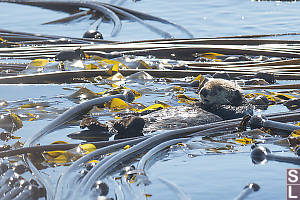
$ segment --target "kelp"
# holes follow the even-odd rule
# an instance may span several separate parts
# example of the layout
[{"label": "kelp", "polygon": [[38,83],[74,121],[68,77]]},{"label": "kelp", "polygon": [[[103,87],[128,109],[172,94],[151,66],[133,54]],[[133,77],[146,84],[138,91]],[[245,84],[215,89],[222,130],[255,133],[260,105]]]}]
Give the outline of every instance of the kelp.
[{"label": "kelp", "polygon": [[[215,126],[218,124],[220,124],[223,122],[218,122],[211,124],[207,125],[203,125],[204,129],[201,128],[201,126],[197,126],[188,128],[175,130],[153,136],[126,150],[112,156],[107,157],[102,160],[93,168],[86,174],[82,180],[82,185],[79,186],[77,192],[73,195],[75,196],[80,194],[84,194],[86,191],[90,190],[93,184],[97,178],[103,179],[105,176],[109,171],[113,170],[112,167],[116,166],[116,163],[123,162],[126,160],[136,156],[136,154],[139,154],[152,147],[156,144],[160,144],[165,141],[178,137],[184,137],[185,135],[195,131],[199,135],[207,136],[211,133],[207,133],[211,130],[217,130],[222,127]],[[238,125],[233,120],[229,120],[222,128]]]},{"label": "kelp", "polygon": [[67,23],[71,21],[82,17],[88,15],[92,13],[89,9],[88,11],[81,11],[77,13],[76,13],[64,18],[52,21],[44,23],[43,24],[43,25],[50,24],[65,23]]},{"label": "kelp", "polygon": [[234,200],[243,200],[247,198],[251,193],[259,191],[260,187],[258,184],[254,183],[249,183],[251,184],[246,185],[240,193],[239,195],[234,198]]},{"label": "kelp", "polygon": [[[27,1],[17,0],[19,1],[2,0],[1,2],[14,3],[35,6],[74,14],[74,12],[78,12],[80,8],[88,8],[94,10],[96,14],[112,20],[114,23],[114,27],[111,34],[112,36],[116,36],[119,32],[121,28],[121,24],[120,17],[125,17],[125,19],[130,19],[135,21],[141,24],[165,38],[173,38],[170,34],[158,28],[144,22],[143,20],[151,20],[159,22],[166,24],[169,24],[180,30],[186,34],[190,37],[192,37],[191,33],[182,27],[163,19],[146,14],[117,6],[112,5],[99,2],[89,1],[83,1],[79,2],[73,1],[40,1],[36,0],[32,1]],[[77,17],[73,17],[73,19]]]},{"label": "kelp", "polygon": [[[127,101],[133,101],[134,99],[134,95],[132,92],[128,91],[123,94],[115,95],[93,99],[80,104],[68,110],[61,115],[59,116],[49,124],[34,135],[31,138],[27,139],[24,145],[25,147],[29,147],[34,145],[37,140],[43,136],[50,133],[56,128],[57,128],[63,124],[72,120],[85,114],[95,105],[100,105],[114,98],[121,98],[126,100]],[[30,159],[29,155],[24,155],[24,160],[31,169],[34,174],[38,177],[47,190],[47,196],[51,199],[54,195],[53,190],[51,186],[51,181],[47,178],[43,178],[43,177],[39,171],[34,165]]]},{"label": "kelp", "polygon": [[[0,48],[0,56],[9,56],[16,58],[30,58],[28,64],[11,64],[6,66],[21,70],[29,64],[34,67],[45,67],[52,62],[51,58],[63,48],[74,49],[80,46],[89,55],[87,59],[82,61],[83,68],[92,70],[63,71],[57,72],[34,74],[0,78],[0,83],[37,83],[62,83],[87,82],[87,78],[92,78],[100,75],[103,80],[111,81],[114,74],[124,80],[130,75],[138,72],[146,73],[152,76],[150,81],[156,81],[156,78],[182,78],[194,76],[196,79],[191,78],[191,81],[201,81],[204,74],[213,74],[220,70],[228,72],[232,79],[247,75],[251,76],[257,71],[266,71],[275,72],[276,80],[299,80],[298,69],[299,59],[295,59],[298,55],[298,49],[284,45],[284,41],[279,42],[267,40],[257,40],[246,44],[247,40],[230,39],[226,45],[226,38],[209,40],[207,39],[146,41],[142,42],[116,43],[101,45],[57,44],[32,47],[19,46],[6,48]],[[146,152],[147,148],[155,152],[153,147],[173,137],[169,132],[156,136],[143,136],[138,138],[91,143],[98,149],[74,161],[70,157],[69,150],[76,147],[80,144],[57,144],[25,147],[19,149],[0,152],[0,157],[31,153],[43,153],[49,162],[58,165],[71,164],[62,175],[57,184],[56,192],[51,188],[52,182],[39,175],[40,172],[35,170],[35,166],[31,163],[28,165],[46,187],[48,191],[48,197],[60,199],[70,195],[75,190],[70,190],[71,185],[79,191],[72,196],[89,190],[94,186],[94,181],[104,177],[116,168],[117,163],[129,161]],[[214,123],[189,129],[182,129],[170,131],[175,134],[174,138],[188,137],[201,136],[207,137],[207,141],[223,143],[228,142],[228,146],[204,148],[207,154],[215,153],[219,154],[224,152],[235,151],[238,145],[248,145],[261,142],[260,138],[241,133],[223,140],[216,137],[228,134],[228,130],[235,130],[239,125],[242,119]],[[127,69],[126,63],[122,63],[122,59],[112,59],[118,57],[121,53],[137,55],[141,53],[156,55],[162,50],[162,54],[156,56],[162,58],[169,58],[173,61],[178,58],[167,54],[173,50],[176,55],[185,49],[189,52],[181,58],[187,59],[181,62],[186,65],[186,70],[175,70],[171,68],[162,70],[152,69]],[[281,55],[289,58],[276,61],[263,61],[223,62],[223,58],[233,55],[243,55],[243,50],[254,56],[273,54],[277,56]],[[195,99],[191,98],[183,93],[184,87],[196,87],[191,82],[183,84],[181,88],[176,86],[182,83],[176,80],[169,85],[176,85],[171,89],[166,91],[175,93],[180,102],[195,103]],[[247,90],[266,89],[299,89],[299,84],[274,84],[263,86],[244,86],[241,88]],[[270,114],[268,119],[284,122],[299,121],[299,111],[295,111],[284,114]],[[94,168],[79,178],[73,174],[80,171],[89,160],[103,157]],[[114,100],[105,106],[115,112],[133,107],[129,104]],[[271,93],[267,93],[279,103],[283,103],[293,97],[287,93]],[[157,103],[144,109],[134,110],[140,112],[152,109],[162,108],[167,105]],[[211,55],[205,58],[213,60],[208,62],[188,61],[204,55]],[[106,92],[98,93],[90,92],[90,99],[107,93]],[[23,104],[24,109],[35,104]],[[272,47],[263,44],[278,44]],[[295,152],[296,146],[291,147]],[[197,154],[188,154],[192,157]],[[229,55],[226,51],[232,51]],[[3,68],[7,65],[3,62]],[[297,42],[294,42],[296,48]],[[210,43],[208,46],[205,42]],[[204,47],[208,48],[204,51]]]},{"label": "kelp", "polygon": [[[0,58],[28,59],[28,63],[0,63],[0,70],[16,70],[5,75],[19,75],[0,78],[0,84],[32,83],[36,84],[53,83],[92,83],[96,86],[106,88],[105,84],[117,83],[114,80],[124,83],[129,81],[139,83],[138,79],[132,80],[129,76],[135,73],[146,73],[151,76],[144,86],[148,87],[149,82],[161,81],[159,77],[174,88],[162,89],[158,93],[162,95],[173,95],[173,100],[188,103],[195,103],[197,99],[190,98],[190,91],[200,84],[193,84],[191,80],[201,82],[204,74],[213,74],[219,71],[228,72],[231,78],[236,79],[250,77],[258,71],[274,72],[276,80],[300,80],[298,67],[299,63],[299,41],[285,40],[255,39],[260,37],[281,35],[257,35],[211,38],[175,39],[170,39],[126,42],[104,41],[66,37],[64,40],[59,36],[47,36],[22,33],[10,33],[3,30],[0,34],[7,42],[7,46],[0,48]],[[158,153],[161,149],[174,143],[200,136],[201,140],[195,141],[207,155],[227,153],[240,153],[241,145],[249,145],[266,141],[267,144],[283,138],[270,136],[268,130],[257,132],[257,135],[243,132],[232,134],[232,130],[236,130],[240,125],[242,119],[237,119],[192,128],[175,130],[155,136],[151,135],[130,139],[97,142],[91,143],[98,149],[76,160],[70,157],[68,152],[82,144],[57,144],[32,146],[0,152],[0,157],[8,157],[23,154],[38,154],[43,153],[47,158],[46,162],[52,166],[70,164],[72,166],[65,167],[55,186],[52,181],[48,182],[44,176],[39,177],[40,171],[35,171],[35,166],[29,163],[30,168],[46,186],[48,193],[47,198],[64,199],[69,199],[81,193],[90,193],[95,181],[116,171],[118,163],[134,162],[145,153],[141,160],[146,161],[150,159],[151,155]],[[79,48],[89,55],[85,60],[80,61],[83,70],[69,71],[59,71],[48,73],[22,75],[27,65],[47,68],[57,53],[63,50],[73,50]],[[157,102],[148,107],[129,104],[116,99],[106,104],[104,109],[116,112],[126,109],[140,112],[162,108],[168,105]],[[135,19],[141,23],[151,17],[144,14],[107,4],[102,6],[114,12],[120,20],[127,19]],[[128,69],[124,55],[144,56],[137,59],[157,62],[165,69],[159,70],[149,65],[142,69]],[[224,62],[225,58],[232,56],[245,54],[254,57],[264,55],[270,58],[277,57],[285,57],[278,60],[255,60],[232,62]],[[269,119],[286,123],[299,120],[299,111],[267,115]],[[242,86],[243,90],[280,89],[299,89],[299,84],[274,84],[263,86]],[[65,10],[71,14],[70,18],[63,18],[62,22],[67,22],[82,16],[90,15],[90,10],[81,12],[78,8],[71,6],[70,10]],[[98,93],[81,89],[74,95],[68,96],[73,100],[82,94],[88,94],[84,100],[97,97],[106,94],[113,94],[108,91]],[[273,93],[264,91],[279,103],[285,102],[293,98],[287,93]],[[165,181],[166,185],[179,196],[181,191],[169,182]],[[121,190],[127,182],[127,178],[122,177],[122,184],[114,183],[117,189]],[[254,191],[252,185],[244,188],[240,196]],[[18,107],[25,109],[34,107],[35,103],[26,103]],[[96,163],[92,169],[85,168],[92,159],[97,159]],[[139,179],[135,180],[128,178],[132,182],[127,184],[130,190],[132,183],[138,184]],[[99,20],[107,20],[103,14],[96,13]],[[72,70],[66,61],[63,70]],[[176,66],[181,64],[185,70],[175,70]],[[91,79],[101,75],[101,80],[97,82]],[[187,156],[192,157],[198,154],[184,152]],[[155,30],[164,36],[171,37],[167,33]],[[298,137],[294,131],[286,140],[292,137]],[[184,82],[176,80],[176,78],[187,78]],[[166,63],[158,59],[171,59]],[[289,147],[295,152],[297,145]],[[116,198],[122,199],[121,195],[116,194]],[[168,139],[173,138],[181,138],[174,141]],[[209,60],[201,62],[202,57]],[[180,63],[173,64],[180,58]],[[175,78],[171,83],[168,78]],[[181,193],[182,198],[189,198]],[[53,7],[50,9],[66,9]],[[152,195],[146,194],[144,199]],[[210,55],[213,57],[206,57],[202,55]],[[55,127],[61,125],[54,123]],[[107,13],[106,18],[111,18]],[[167,139],[167,143],[161,143]],[[30,119],[35,120],[33,115]],[[244,153],[250,154],[248,150]],[[272,137],[269,141],[267,137]]]},{"label": "kelp", "polygon": [[[96,45],[89,45],[84,47],[83,49],[92,55],[100,55],[108,57],[111,56],[117,57],[116,56],[125,54],[142,55],[147,55],[151,54],[159,58],[169,58],[173,59],[177,58],[181,60],[188,60],[195,59],[194,55],[198,54],[211,52],[216,53],[230,55],[248,55],[259,56],[263,55],[267,56],[276,57],[299,58],[296,45],[298,45],[300,41],[286,40],[262,40],[242,39],[219,39],[213,38],[209,39],[205,38],[194,38],[192,39],[183,39],[138,41],[134,42],[120,42],[104,41],[100,43],[109,43],[111,44],[106,46]],[[0,55],[8,57],[12,56],[17,57],[22,55],[14,54],[10,54],[7,52],[13,52],[28,49],[27,56],[30,57],[30,52],[37,51],[42,48],[46,54],[47,45],[42,47],[39,47],[7,49],[0,48]],[[76,44],[77,41],[88,43],[92,40],[87,39],[65,38],[65,40],[69,40],[73,47],[81,48],[81,44]],[[60,47],[67,47],[58,45],[47,46],[49,50],[53,50],[48,52],[47,56],[58,52]],[[58,39],[63,37],[55,36],[43,36],[39,35],[38,37],[49,39]],[[0,31],[0,36],[7,40],[8,38],[2,36]],[[95,52],[101,50],[101,54]],[[159,54],[155,53],[160,50]],[[40,54],[41,57],[46,55]],[[188,51],[185,53],[182,50]],[[29,35],[31,34],[19,33]],[[183,53],[183,55],[176,55]],[[97,39],[95,42],[99,42]],[[170,51],[172,53],[166,53]],[[221,65],[223,63],[217,63]],[[3,30],[4,34],[5,30]]]},{"label": "kelp", "polygon": [[[104,77],[108,77],[107,70],[102,69],[98,70],[87,70],[65,71],[51,72],[35,74],[21,75],[14,75],[10,76],[0,77],[0,84],[17,84],[21,83],[26,84],[32,84],[63,83],[86,83],[85,79],[93,78],[99,76]],[[195,77],[201,74],[209,74],[213,75],[216,71],[185,70],[168,70],[132,69],[120,69],[118,72],[124,76],[129,76],[135,73],[143,71],[149,74],[154,77],[159,78],[176,78]],[[292,84],[287,84],[285,85],[277,85],[255,86],[243,86],[244,90],[251,89],[290,89],[294,88],[298,90],[299,86]],[[299,74],[287,73],[289,74],[276,74],[276,80],[300,80]],[[240,72],[230,72],[229,70],[228,74],[233,78],[240,76],[247,75],[252,75],[255,73],[251,72],[246,73]],[[178,83],[179,86],[181,84],[187,86],[187,85],[183,83]],[[190,87],[195,87],[191,84],[189,84]]]},{"label": "kelp", "polygon": [[[269,114],[265,116],[269,118],[269,119],[274,120],[281,122],[286,122],[297,121],[300,114],[299,115],[299,111],[290,111],[288,112],[276,114]],[[44,151],[49,150],[47,151],[53,150],[56,148],[59,150],[64,150],[72,148],[79,144],[68,144],[64,145],[58,144],[54,144],[58,146],[53,146],[53,149],[51,145],[49,146],[47,145],[44,147],[45,149],[38,147],[32,147],[32,150],[36,149],[38,151]],[[121,142],[125,140],[131,140],[129,139],[122,139],[120,140],[104,142],[94,143],[91,144],[95,144],[97,148],[111,144]],[[234,122],[242,120],[240,119],[236,119],[234,120],[230,120],[227,122]],[[15,155],[17,154],[21,151],[17,150],[13,150],[12,152],[17,152],[12,155]],[[223,122],[217,122],[213,124],[219,125],[217,124],[223,124]],[[0,157],[4,156],[4,154],[0,153]],[[28,150],[24,150],[26,154],[26,151],[30,150],[30,147]]]},{"label": "kelp", "polygon": [[61,178],[57,184],[57,190],[55,194],[55,198],[58,199],[63,199],[65,196],[70,197],[71,194],[72,196],[72,192],[69,190],[68,194],[63,194],[64,189],[68,189],[70,187],[74,188],[74,183],[70,181],[70,175],[76,170],[81,169],[79,168],[84,164],[88,162],[99,155],[108,153],[113,152],[127,145],[132,145],[140,142],[146,139],[148,137],[139,137],[141,138],[136,138],[123,140],[119,140],[115,143],[106,147],[100,148],[86,156],[82,157],[73,163],[70,167],[65,170]]},{"label": "kelp", "polygon": [[160,151],[161,151],[166,148],[172,145],[179,143],[181,143],[188,140],[189,139],[185,139],[181,138],[182,139],[175,139],[164,142],[158,145],[150,150],[143,156],[142,157],[139,161],[136,169],[139,170],[145,171],[146,169],[147,162],[156,154]]},{"label": "kelp", "polygon": [[[8,157],[21,154],[37,152],[40,153],[46,151],[62,150],[60,151],[71,149],[79,145],[80,144],[76,143],[74,144],[62,144],[44,145],[28,147],[21,148],[13,150],[0,151],[0,158],[2,158],[8,156]],[[296,121],[298,120],[300,115],[299,111],[289,111],[291,112],[287,112],[278,114],[273,114],[265,115],[270,118],[269,119],[278,121],[283,122]],[[93,142],[90,144],[94,144],[97,148],[101,148],[107,146],[117,143],[133,140],[133,139],[128,138],[126,139],[120,139],[111,141],[107,141]],[[234,120],[230,120],[230,122],[235,121],[240,121],[243,119],[238,119]],[[148,138],[144,136],[140,138]],[[226,124],[229,121],[225,121]],[[221,122],[217,122],[218,125]]]},{"label": "kelp", "polygon": [[250,148],[252,148],[251,155],[252,162],[255,164],[264,164],[268,161],[274,161],[288,163],[292,163],[298,165],[300,165],[300,159],[299,157],[283,156],[277,155],[273,153],[267,148],[263,146],[254,145]]},{"label": "kelp", "polygon": [[232,122],[227,124],[222,126],[223,127],[218,127],[216,123],[204,125],[169,131],[165,133],[153,136],[141,142],[126,150],[112,156],[104,159],[100,162],[86,174],[82,180],[82,185],[78,188],[77,192],[72,195],[75,196],[80,194],[84,194],[86,191],[90,190],[94,183],[98,178],[104,178],[108,172],[110,172],[117,163],[123,162],[134,157],[138,154],[142,153],[156,145],[168,140],[179,137],[183,137],[186,135],[196,132],[200,134],[206,135],[206,129],[213,129],[228,128],[233,126],[238,123],[231,121]]},{"label": "kelp", "polygon": [[[221,130],[225,128],[226,128],[226,126],[230,126],[238,125],[240,119],[236,119],[238,120],[233,120],[225,121],[226,125],[225,127],[224,124],[224,122],[220,122],[213,124],[201,126],[196,128],[197,129],[192,128],[192,130],[197,131],[202,129],[204,130],[203,133],[201,132],[197,133],[198,136],[200,134],[207,135],[210,129],[208,130],[205,128],[210,128],[215,130]],[[278,119],[283,118],[283,120],[294,120],[294,119],[299,117],[299,112],[294,118],[290,116],[291,115],[295,115],[295,113],[293,112],[289,115],[284,116],[280,116],[280,115],[276,117],[273,116],[273,118]],[[93,157],[97,155],[97,154],[96,150],[95,153],[91,153],[91,155],[87,154],[89,155],[81,158],[85,160],[89,160],[92,158],[89,156],[93,156]],[[176,134],[179,133],[184,133],[187,131],[189,132],[190,129],[185,129],[187,130],[182,129],[184,130],[179,130],[179,132],[174,131],[172,132]],[[139,141],[149,138],[147,137],[141,137]],[[80,163],[78,163],[80,159],[79,159],[75,166],[78,168],[81,165],[77,165]],[[127,144],[132,140],[128,140],[127,142],[126,140],[126,144]],[[108,146],[106,152],[109,148],[110,149],[111,146]],[[105,149],[101,149],[103,153],[103,151]],[[9,154],[3,154],[6,156]],[[131,148],[129,149],[125,151],[127,151],[131,149]],[[126,158],[122,156],[120,156],[123,158]],[[31,164],[30,167],[33,167]],[[118,142],[120,141],[116,141],[114,142]],[[37,147],[35,148],[39,148],[41,147]],[[133,156],[135,155],[130,155]],[[65,179],[60,179],[63,180]],[[85,186],[88,187],[90,186]],[[52,146],[54,146],[53,144]],[[83,161],[82,159],[81,161]],[[90,180],[89,178],[88,180]],[[61,188],[60,186],[59,188]],[[288,116],[290,117],[287,117]]]}]

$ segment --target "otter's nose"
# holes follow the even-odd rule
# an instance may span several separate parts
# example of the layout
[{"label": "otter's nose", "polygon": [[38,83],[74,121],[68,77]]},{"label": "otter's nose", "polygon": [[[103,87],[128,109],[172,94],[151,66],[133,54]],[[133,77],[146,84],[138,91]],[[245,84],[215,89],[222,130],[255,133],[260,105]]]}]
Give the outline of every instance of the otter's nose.
[{"label": "otter's nose", "polygon": [[207,89],[203,88],[200,90],[200,95],[203,95],[201,96],[205,97],[209,94],[208,93]]}]

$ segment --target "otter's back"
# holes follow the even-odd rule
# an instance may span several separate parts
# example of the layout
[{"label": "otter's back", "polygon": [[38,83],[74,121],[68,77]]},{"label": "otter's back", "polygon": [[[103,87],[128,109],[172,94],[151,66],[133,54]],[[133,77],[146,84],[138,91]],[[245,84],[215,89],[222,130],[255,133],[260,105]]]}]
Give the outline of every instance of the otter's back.
[{"label": "otter's back", "polygon": [[175,106],[173,107],[169,107],[162,110],[159,110],[144,116],[143,117],[145,121],[145,125],[144,132],[151,132],[159,130],[164,130],[182,128],[193,126],[201,125],[223,120],[218,116],[206,111],[197,106]]}]

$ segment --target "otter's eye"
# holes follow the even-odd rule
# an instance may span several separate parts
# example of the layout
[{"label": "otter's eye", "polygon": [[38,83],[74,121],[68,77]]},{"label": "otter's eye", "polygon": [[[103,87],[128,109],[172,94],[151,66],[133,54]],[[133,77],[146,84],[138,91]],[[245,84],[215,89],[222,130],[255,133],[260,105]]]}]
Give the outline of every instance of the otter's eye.
[{"label": "otter's eye", "polygon": [[208,90],[204,88],[203,87],[200,91],[200,95],[203,95],[201,96],[206,97],[208,94]]}]

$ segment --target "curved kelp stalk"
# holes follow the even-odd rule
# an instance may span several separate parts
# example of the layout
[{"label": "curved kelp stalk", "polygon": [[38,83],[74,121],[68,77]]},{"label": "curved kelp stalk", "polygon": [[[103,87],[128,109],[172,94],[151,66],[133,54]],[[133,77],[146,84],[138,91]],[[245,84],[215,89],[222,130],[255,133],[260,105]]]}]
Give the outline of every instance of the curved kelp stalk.
[{"label": "curved kelp stalk", "polygon": [[42,25],[53,24],[63,23],[67,23],[76,19],[78,19],[85,16],[92,14],[93,13],[89,10],[87,11],[82,11],[71,15],[67,17],[62,18],[57,20],[55,20],[48,22],[42,24]]},{"label": "curved kelp stalk", "polygon": [[[0,151],[0,158],[14,156],[29,153],[40,153],[46,151],[53,151],[60,150],[62,151],[71,149],[76,147],[80,144],[78,143],[75,143],[71,144],[61,144],[43,145],[27,147],[19,148],[18,149],[6,150]],[[269,119],[275,120],[281,122],[290,122],[299,120],[300,115],[300,111],[287,111],[289,112],[285,112],[277,114],[269,114],[265,116]],[[126,141],[134,140],[136,138],[124,138],[126,139],[121,139],[109,141],[92,142],[90,143],[95,145],[97,149],[100,148],[119,143]],[[243,119],[242,118],[234,119],[235,122],[239,122]],[[149,136],[140,136],[145,139]],[[220,123],[225,123],[225,125],[228,121],[223,121]],[[218,124],[221,122],[216,122]],[[233,120],[230,120],[231,123]],[[206,128],[210,128],[212,127],[208,127]]]},{"label": "curved kelp stalk", "polygon": [[176,194],[176,195],[179,200],[190,200],[191,198],[180,188],[175,184],[164,178],[161,178],[160,176],[159,180],[171,189],[174,194]]},{"label": "curved kelp stalk", "polygon": [[[74,19],[78,18],[77,17],[76,13],[80,12],[79,8],[88,8],[96,11],[96,13],[104,15],[106,18],[111,19],[114,23],[114,28],[111,35],[114,36],[120,31],[121,25],[120,18],[130,19],[142,24],[151,30],[161,35],[165,38],[173,38],[170,34],[163,31],[142,21],[147,20],[155,21],[173,26],[178,29],[182,32],[188,35],[191,39],[193,36],[191,33],[181,26],[161,18],[150,15],[132,10],[118,6],[113,5],[99,2],[89,1],[46,1],[32,0],[28,1],[20,0],[0,0],[0,2],[16,3],[19,4],[30,5],[44,8],[69,13],[74,15]],[[62,23],[65,23],[66,18],[62,18]],[[53,21],[57,23],[59,20]],[[68,19],[73,19],[72,18],[67,18]]]},{"label": "curved kelp stalk", "polygon": [[[168,148],[172,145],[183,142],[186,142],[190,139],[188,138],[182,138],[178,139],[175,139],[164,142],[158,145],[147,152],[140,160],[137,165],[136,171],[140,171],[145,173],[144,183],[142,179],[142,183],[145,185],[149,182],[146,170],[146,165],[148,169],[150,165],[149,163],[151,159],[152,160],[159,152],[163,151],[167,148]],[[173,183],[172,183],[169,181],[160,177],[159,180],[169,187],[176,195],[178,199],[182,200],[186,200],[190,199],[186,194],[186,193]],[[140,188],[143,188],[143,184],[142,187]],[[151,165],[153,164],[152,162]]]},{"label": "curved kelp stalk", "polygon": [[[150,152],[143,162],[145,163],[138,165],[142,168],[144,168],[146,162],[150,157],[161,149],[174,142],[178,142],[177,140],[173,140],[173,141],[169,143],[165,143],[160,146],[156,145],[158,145],[169,140],[177,138],[181,138],[181,140],[187,140],[184,137],[194,134],[198,135],[207,136],[215,134],[215,131],[232,127],[238,126],[241,119],[234,119],[225,121],[217,122],[210,124],[201,125],[192,127],[173,130],[157,135],[148,138],[144,140],[133,146],[125,151],[122,151],[111,156],[106,157],[97,164],[81,179],[80,184],[74,191],[72,198],[78,197],[82,197],[82,195],[89,191],[97,179],[102,179],[112,171],[120,163],[126,162],[140,154],[144,153],[146,151],[157,146],[156,148]],[[270,114],[270,118],[281,121],[290,120],[294,120],[294,117],[287,117],[289,112],[293,115],[295,114],[287,111],[287,115]],[[102,153],[94,152],[92,156],[87,159],[86,157],[83,161],[91,160],[94,157],[103,155],[103,151],[98,151]],[[83,162],[77,162],[75,167],[79,165],[82,166]]]},{"label": "curved kelp stalk", "polygon": [[[114,5],[110,5],[111,6],[120,9],[129,13],[141,19],[146,20],[156,21],[159,22],[173,26],[178,29],[182,32],[186,34],[189,38],[193,38],[194,37],[193,34],[188,31],[188,30],[181,26],[177,24],[171,22],[162,18],[157,17],[147,14],[140,12],[125,8]],[[106,4],[108,5],[110,4]]]},{"label": "curved kelp stalk", "polygon": [[[192,133],[199,131],[196,135],[208,135],[209,130],[216,130],[223,129],[227,127],[237,126],[240,123],[241,119],[233,119],[235,120],[230,120],[203,125],[195,127],[188,128],[171,131],[161,135],[163,137],[157,140],[154,140],[156,144],[152,143],[153,147],[158,144],[169,139],[186,136]],[[83,157],[79,160],[73,163],[68,172],[63,174],[64,178],[62,176],[60,180],[68,180],[68,175],[70,175],[70,172],[73,172],[89,160],[100,155],[104,152],[111,152],[118,148],[128,144],[132,145],[138,142],[144,141],[149,138],[144,136],[140,138],[128,140],[121,144],[117,146],[112,145],[108,147],[98,151],[94,153],[89,154]],[[269,114],[268,117],[273,120],[284,121],[293,121],[299,119],[299,112],[292,111],[294,112],[289,112],[277,114]],[[39,171],[33,166],[31,162],[29,164],[34,173],[45,186],[47,190],[48,199],[53,199],[48,195],[54,195],[52,188],[53,185],[51,183],[48,179],[44,180]],[[89,177],[96,175],[94,173],[97,168],[98,167],[94,167],[89,173]],[[129,159],[136,155],[136,153],[124,157],[125,159]],[[116,154],[120,156],[116,157],[117,161],[123,158],[121,154]],[[113,170],[113,166],[103,174],[105,177],[105,173],[107,173],[111,170]],[[61,190],[56,193],[61,196]],[[62,181],[60,185],[64,185],[65,181]],[[144,149],[138,148],[141,153]],[[136,145],[129,149],[129,150],[133,148],[139,145]],[[27,148],[26,151],[29,152],[30,148]],[[151,146],[148,142],[152,142],[148,140],[147,144]],[[19,154],[26,152],[18,152]],[[3,153],[7,156],[6,152]],[[104,159],[100,162],[103,163]],[[129,152],[127,150],[123,152]],[[73,146],[69,148],[73,148]]]},{"label": "curved kelp stalk", "polygon": [[[63,191],[68,191],[72,193],[77,186],[78,188],[78,185],[73,185],[77,182],[73,180],[75,179],[69,178],[73,175],[71,174],[82,168],[82,165],[95,158],[95,157],[99,157],[99,155],[104,155],[104,154],[113,152],[127,145],[133,145],[143,141],[149,137],[140,137],[138,138],[129,140],[98,149],[97,150],[86,155],[77,160],[68,168],[63,172],[57,184],[55,195],[55,199],[59,200],[63,199],[67,199],[70,198],[69,194],[63,194]],[[69,185],[73,188],[70,191]]]},{"label": "curved kelp stalk", "polygon": [[175,139],[164,142],[158,145],[147,152],[140,160],[137,165],[137,168],[135,169],[144,171],[146,170],[146,166],[149,161],[154,155],[168,147],[175,144],[182,142],[185,142],[189,139],[185,139],[181,138],[179,139]]},{"label": "curved kelp stalk", "polygon": [[151,25],[146,23],[142,20],[136,16],[118,8],[111,6],[107,4],[105,4],[105,7],[109,8],[114,11],[119,13],[120,14],[124,15],[130,19],[135,21],[143,25],[148,28],[152,31],[160,35],[164,38],[173,38],[173,36],[167,32],[166,32],[155,27]]},{"label": "curved kelp stalk", "polygon": [[[131,91],[127,91],[123,94],[121,94],[104,97],[101,97],[90,100],[76,106],[68,110],[61,115],[59,116],[49,124],[38,132],[25,142],[24,147],[29,147],[33,146],[36,141],[43,136],[50,133],[51,132],[56,129],[60,126],[76,118],[85,114],[96,105],[102,105],[107,102],[113,99],[114,98],[119,98],[129,102],[132,102],[134,99],[134,95]],[[47,178],[43,177],[39,171],[34,165],[31,161],[29,156],[26,153],[24,156],[24,160],[29,167],[32,172],[46,189],[47,193],[47,197],[48,199],[52,199],[54,198],[54,194],[51,182],[49,178]]]},{"label": "curved kelp stalk", "polygon": [[201,125],[192,127],[174,130],[153,136],[137,144],[126,150],[111,156],[107,157],[102,160],[87,173],[83,178],[81,182],[82,183],[76,192],[73,193],[73,197],[70,199],[74,199],[76,197],[84,195],[88,190],[89,192],[97,179],[102,179],[110,172],[120,163],[125,162],[150,149],[159,144],[168,140],[187,136],[191,134],[199,131],[199,134],[206,135],[211,134],[206,132],[208,131],[224,129],[231,127],[236,126],[240,123],[232,121],[224,125],[218,125],[212,128],[210,127],[212,124]]},{"label": "curved kelp stalk", "polygon": [[114,25],[113,29],[111,33],[112,36],[115,36],[120,32],[121,28],[121,22],[119,17],[113,12],[109,9],[102,5],[98,3],[90,1],[91,2],[85,1],[38,1],[32,0],[28,1],[18,0],[0,0],[0,2],[14,3],[19,4],[35,6],[53,10],[65,12],[73,14],[79,11],[79,8],[88,8],[96,11],[97,12],[102,14],[109,19],[113,21]]}]

